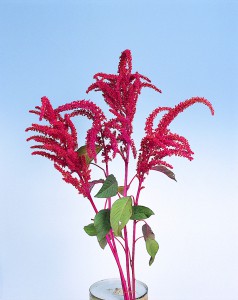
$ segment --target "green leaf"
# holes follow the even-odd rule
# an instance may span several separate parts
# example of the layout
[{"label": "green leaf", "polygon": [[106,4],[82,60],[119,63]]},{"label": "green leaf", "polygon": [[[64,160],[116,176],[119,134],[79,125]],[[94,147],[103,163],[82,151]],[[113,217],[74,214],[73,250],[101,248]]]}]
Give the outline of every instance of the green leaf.
[{"label": "green leaf", "polygon": [[111,226],[116,236],[121,236],[121,231],[129,221],[132,214],[132,201],[131,197],[124,197],[119,199],[114,202],[111,209],[110,220]]},{"label": "green leaf", "polygon": [[107,235],[111,228],[110,221],[110,210],[108,209],[102,209],[104,210],[100,210],[96,215],[94,219],[94,225],[96,230],[97,236],[99,242],[103,239],[104,239],[106,235]]},{"label": "green leaf", "polygon": [[146,242],[146,248],[149,255],[151,256],[149,261],[149,265],[151,265],[154,261],[156,255],[159,249],[159,244],[153,239],[147,239]]},{"label": "green leaf", "polygon": [[154,212],[149,208],[144,206],[136,205],[138,206],[133,206],[132,209],[132,214],[131,219],[134,220],[141,220],[149,218],[152,215],[154,215]]},{"label": "green leaf", "polygon": [[95,197],[100,198],[107,198],[112,197],[116,195],[118,191],[118,184],[116,178],[111,173],[106,179],[98,193],[95,196]]},{"label": "green leaf", "polygon": [[151,265],[154,261],[156,255],[159,249],[159,245],[155,240],[155,236],[151,228],[148,224],[144,224],[142,227],[142,230],[146,245],[146,249],[148,253],[150,256],[149,265]]},{"label": "green leaf", "polygon": [[[106,247],[107,243],[106,237],[105,236],[111,228],[110,223],[110,211],[108,210],[102,210],[98,212],[98,213],[95,217],[94,222],[96,218],[96,225],[93,223],[88,224],[90,225],[84,226],[84,228],[85,232],[90,236],[97,236],[97,239],[100,246],[103,250]],[[96,227],[97,225],[97,229],[99,230],[99,233],[96,229]],[[109,230],[107,227],[109,223]]]},{"label": "green leaf", "polygon": [[104,249],[106,247],[107,243],[107,242],[106,238],[101,239],[103,240],[98,241],[101,248]]},{"label": "green leaf", "polygon": [[86,226],[84,226],[84,231],[90,236],[96,236],[97,234],[96,228],[95,227],[93,223],[90,224]]},{"label": "green leaf", "polygon": [[[78,155],[81,156],[85,156],[86,162],[88,164],[90,164],[92,162],[93,158],[90,157],[87,152],[87,146],[85,145],[83,146],[81,146],[77,151]],[[98,145],[96,145],[95,148],[96,153],[98,154],[102,149],[103,148]]]},{"label": "green leaf", "polygon": [[175,174],[170,170],[166,167],[162,165],[157,165],[159,166],[152,167],[151,170],[155,170],[163,173],[169,177],[170,178],[176,181],[177,181],[175,177]]}]

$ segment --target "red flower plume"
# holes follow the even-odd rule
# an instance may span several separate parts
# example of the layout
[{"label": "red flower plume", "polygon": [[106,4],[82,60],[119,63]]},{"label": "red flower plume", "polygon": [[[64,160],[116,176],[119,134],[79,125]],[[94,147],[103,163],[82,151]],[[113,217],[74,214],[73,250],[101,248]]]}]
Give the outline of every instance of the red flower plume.
[{"label": "red flower plume", "polygon": [[118,68],[118,75],[101,73],[98,73],[93,76],[96,82],[89,86],[87,93],[92,90],[101,91],[106,102],[110,107],[109,111],[115,116],[107,125],[115,129],[117,133],[117,140],[123,144],[123,151],[127,150],[125,145],[129,144],[132,148],[132,149],[135,158],[136,154],[136,150],[131,135],[133,131],[133,127],[132,124],[136,110],[136,106],[139,95],[143,87],[149,87],[159,92],[162,92],[156,86],[152,85],[150,80],[137,72],[132,75],[132,58],[130,50],[124,50],[121,55]]},{"label": "red flower plume", "polygon": [[[87,133],[87,145],[89,150],[88,153],[93,158],[96,156],[95,145],[99,131],[101,130],[101,124],[105,117],[101,110],[92,102],[83,100],[70,103],[59,107],[54,110],[49,101],[46,97],[42,97],[42,106],[37,108],[29,112],[40,115],[40,120],[44,119],[50,124],[48,125],[31,124],[33,125],[25,130],[41,133],[38,135],[34,135],[28,138],[27,141],[33,140],[39,144],[30,147],[33,149],[38,149],[31,154],[34,155],[41,155],[53,161],[56,169],[61,172],[65,181],[72,184],[78,191],[86,197],[89,195],[90,185],[89,186],[90,174],[90,170],[88,165],[84,156],[78,154],[77,132],[71,118],[78,115],[84,116],[93,121],[92,128]],[[72,112],[62,115],[62,112],[68,111],[72,110]]]},{"label": "red flower plume", "polygon": [[[203,98],[195,97],[184,101],[180,103],[173,108],[165,107],[160,107],[154,110],[149,116],[146,121],[145,130],[146,136],[142,139],[140,151],[138,159],[137,168],[137,176],[142,179],[143,179],[146,174],[156,166],[163,165],[173,169],[171,165],[164,161],[165,157],[174,155],[184,157],[190,160],[194,159],[192,158],[193,153],[188,142],[185,138],[177,134],[172,133],[168,128],[170,124],[175,118],[179,113],[183,112],[183,110],[196,103],[202,103],[209,107],[209,108],[213,116],[214,111],[212,106],[210,102]],[[167,111],[167,113],[163,116],[156,129],[153,128],[153,123],[156,116],[163,111]]]},{"label": "red flower plume", "polygon": [[[47,98],[43,96],[41,106],[29,112],[39,115],[40,120],[44,119],[48,125],[31,124],[33,125],[25,130],[39,133],[27,139],[28,141],[33,140],[37,143],[30,148],[35,149],[32,154],[44,156],[53,161],[56,169],[61,172],[65,181],[72,184],[82,194],[90,199],[90,192],[92,185],[90,185],[90,176],[89,161],[95,159],[99,149],[104,162],[108,163],[119,152],[125,161],[127,156],[129,147],[131,148],[135,159],[136,157],[136,149],[132,137],[133,127],[132,123],[135,115],[138,97],[143,87],[148,87],[153,89],[158,92],[161,92],[148,78],[138,73],[132,73],[132,59],[130,50],[126,50],[121,53],[117,74],[112,74],[98,73],[94,75],[95,82],[89,86],[87,92],[94,90],[101,91],[106,102],[109,106],[109,111],[113,114],[113,118],[108,120],[100,108],[92,102],[87,100],[74,101],[54,109]],[[158,107],[150,114],[146,121],[145,128],[145,137],[141,140],[139,156],[137,163],[137,177],[142,181],[149,171],[155,169],[162,165],[171,168],[173,167],[165,161],[165,157],[174,155],[183,157],[192,160],[193,153],[187,140],[183,137],[170,131],[169,126],[175,117],[185,109],[196,103],[202,103],[209,107],[212,114],[214,114],[213,108],[210,102],[203,98],[195,97],[178,104],[174,108],[166,107]],[[92,127],[87,131],[86,140],[86,150],[88,157],[79,153],[78,148],[76,129],[72,119],[77,116],[83,116],[92,121]],[[154,121],[157,116],[162,111],[164,114],[156,128],[154,128]]]}]

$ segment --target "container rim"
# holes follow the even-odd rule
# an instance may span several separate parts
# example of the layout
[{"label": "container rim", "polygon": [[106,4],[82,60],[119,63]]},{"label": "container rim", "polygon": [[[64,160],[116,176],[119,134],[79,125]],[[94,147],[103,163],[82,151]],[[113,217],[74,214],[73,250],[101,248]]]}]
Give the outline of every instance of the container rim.
[{"label": "container rim", "polygon": [[[119,278],[106,278],[108,279],[104,279],[94,282],[89,288],[89,292],[91,296],[92,294],[92,296],[96,297],[98,296],[94,295],[91,291],[94,286],[104,282],[112,280],[119,281],[119,283],[121,283],[121,279]],[[145,292],[144,294],[139,296],[140,297],[135,299],[139,299],[138,300],[142,298],[146,295],[148,294],[148,287],[145,283],[141,281],[136,279],[136,283],[138,283],[144,287],[145,288]]]}]

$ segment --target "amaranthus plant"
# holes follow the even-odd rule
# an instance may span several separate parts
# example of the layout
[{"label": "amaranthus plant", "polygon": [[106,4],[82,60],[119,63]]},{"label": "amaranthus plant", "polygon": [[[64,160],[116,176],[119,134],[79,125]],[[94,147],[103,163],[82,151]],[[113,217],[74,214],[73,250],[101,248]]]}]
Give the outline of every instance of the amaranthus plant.
[{"label": "amaranthus plant", "polygon": [[[31,154],[43,156],[53,161],[55,167],[62,175],[64,181],[74,186],[83,197],[89,200],[95,214],[93,222],[83,228],[89,236],[95,236],[102,250],[108,245],[118,267],[124,296],[124,300],[135,300],[135,282],[136,278],[135,265],[136,242],[140,237],[144,237],[146,249],[150,257],[149,266],[153,263],[159,247],[154,234],[146,219],[155,213],[149,208],[138,204],[145,179],[151,171],[159,171],[176,181],[174,173],[170,170],[174,167],[165,161],[166,157],[178,156],[193,160],[193,153],[186,138],[170,131],[169,126],[176,116],[190,106],[196,103],[206,104],[213,116],[214,111],[210,102],[204,98],[194,97],[184,101],[173,107],[159,107],[152,111],[145,123],[145,134],[141,141],[138,151],[132,138],[133,124],[138,97],[143,87],[148,87],[160,93],[162,92],[146,77],[138,73],[132,73],[132,58],[130,50],[126,50],[121,53],[117,74],[98,73],[94,75],[95,82],[90,85],[86,92],[100,91],[113,117],[109,120],[101,109],[95,104],[89,100],[79,100],[53,108],[48,98],[43,97],[40,105],[30,112],[39,116],[40,121],[45,120],[44,124],[33,124],[25,130],[35,132],[27,141],[35,140],[36,144],[30,147],[35,150]],[[92,122],[91,128],[86,132],[85,145],[78,145],[77,133],[74,120],[78,116],[84,116]],[[119,155],[123,163],[124,175],[122,187],[118,185],[117,176],[111,173],[111,161]],[[91,178],[91,168],[98,168],[102,171],[103,179]],[[137,166],[130,179],[128,173],[131,160],[136,160]],[[125,265],[123,267],[117,247],[122,247],[125,258]],[[95,198],[105,198],[104,206],[99,207]],[[137,188],[136,194],[132,195],[130,190],[133,181]],[[133,222],[132,233],[128,233],[128,222]],[[157,125],[153,123],[160,112],[162,116]],[[142,234],[138,234],[137,228],[138,224],[142,224]],[[94,193],[95,185],[99,185],[98,192]]]}]

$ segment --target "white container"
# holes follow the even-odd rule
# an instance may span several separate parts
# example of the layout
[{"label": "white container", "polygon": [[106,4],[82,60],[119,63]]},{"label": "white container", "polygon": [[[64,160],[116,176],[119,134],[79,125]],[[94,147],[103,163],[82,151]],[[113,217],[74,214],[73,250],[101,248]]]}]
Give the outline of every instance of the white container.
[{"label": "white container", "polygon": [[[89,289],[89,300],[124,300],[121,282],[120,279],[106,279],[97,282],[92,285]],[[143,282],[136,280],[136,299],[144,300],[148,300],[148,287]]]}]

